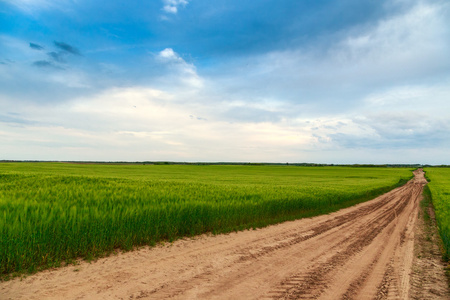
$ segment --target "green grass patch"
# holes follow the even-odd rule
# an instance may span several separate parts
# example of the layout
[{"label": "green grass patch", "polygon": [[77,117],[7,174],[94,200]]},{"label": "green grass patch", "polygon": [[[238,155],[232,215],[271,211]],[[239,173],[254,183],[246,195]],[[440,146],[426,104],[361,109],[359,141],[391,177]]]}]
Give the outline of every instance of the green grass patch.
[{"label": "green grass patch", "polygon": [[412,177],[411,169],[401,168],[304,167],[288,166],[197,165],[93,165],[54,163],[0,163],[0,275],[4,279],[13,273],[33,272],[71,262],[78,258],[92,259],[106,255],[118,249],[129,250],[137,246],[152,245],[162,241],[172,241],[183,236],[192,236],[208,232],[219,233],[265,226],[284,221],[327,213],[373,198],[405,182]]},{"label": "green grass patch", "polygon": [[431,192],[428,185],[426,185],[423,190],[423,199],[420,203],[421,208],[423,212],[424,219],[427,226],[428,227],[430,227],[432,222],[431,221],[430,208],[433,209],[432,204],[431,196]]},{"label": "green grass patch", "polygon": [[435,209],[436,219],[441,237],[444,245],[444,250],[443,257],[448,263],[450,260],[450,168],[425,168],[426,174],[430,181],[428,185],[430,191],[430,195]]}]

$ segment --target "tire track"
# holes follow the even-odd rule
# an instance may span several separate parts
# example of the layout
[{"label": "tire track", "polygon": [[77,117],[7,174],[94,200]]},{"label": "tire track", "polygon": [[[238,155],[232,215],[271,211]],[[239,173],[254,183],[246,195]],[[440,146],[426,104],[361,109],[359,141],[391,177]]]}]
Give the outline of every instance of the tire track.
[{"label": "tire track", "polygon": [[367,246],[371,244],[374,238],[395,219],[395,215],[399,215],[404,208],[406,204],[399,204],[398,207],[395,207],[393,212],[384,212],[377,218],[367,224],[367,228],[361,227],[359,229],[360,235],[344,240],[343,244],[347,242],[347,240],[351,240],[344,249],[340,251],[328,260],[314,268],[308,274],[302,275],[295,275],[293,280],[298,280],[299,276],[302,277],[301,283],[289,289],[280,297],[277,299],[292,299],[317,298],[324,291],[324,287],[327,287],[329,279],[327,275],[345,264],[353,256]]},{"label": "tire track", "polygon": [[[389,198],[394,204],[392,208],[386,211],[380,213],[364,226],[368,229],[363,228],[359,228],[358,233],[358,237],[343,250],[339,251],[330,259],[318,265],[306,274],[297,274],[292,277],[292,281],[283,282],[280,287],[273,296],[274,299],[316,299],[320,297],[325,290],[329,289],[330,284],[338,271],[345,263],[368,246],[373,244],[374,239],[386,228],[396,220],[396,227],[408,203],[413,209],[417,207],[415,199],[420,195],[423,184],[416,185],[414,179],[403,189],[398,189],[402,192],[397,194],[395,198]],[[370,263],[366,264],[366,270],[361,270],[349,284],[346,291],[341,295],[341,299],[359,299],[363,295],[356,296],[361,288],[370,276],[372,267],[377,263],[387,245],[382,243],[377,250],[375,256]],[[400,296],[396,289],[396,285],[388,285],[391,287],[389,291],[385,291],[386,283],[379,286],[378,298],[384,295],[391,295]],[[404,237],[407,227],[399,230],[399,244]],[[394,226],[391,226],[385,236],[389,237],[396,231]],[[327,299],[335,298],[340,291],[334,291],[334,293],[325,297]],[[384,282],[388,282],[388,278],[383,278]],[[413,194],[414,188],[418,191]],[[402,293],[400,298],[404,298]]]}]

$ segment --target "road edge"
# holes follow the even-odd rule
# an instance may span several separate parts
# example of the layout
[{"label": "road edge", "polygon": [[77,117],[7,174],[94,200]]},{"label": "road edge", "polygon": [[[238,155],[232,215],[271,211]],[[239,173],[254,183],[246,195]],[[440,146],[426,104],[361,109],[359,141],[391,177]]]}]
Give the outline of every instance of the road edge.
[{"label": "road edge", "polygon": [[442,253],[443,245],[439,233],[435,216],[433,204],[431,200],[431,194],[428,186],[425,186],[423,191],[419,209],[415,228],[414,241],[414,255],[412,268],[411,272],[409,298],[412,299],[450,299],[450,281],[449,274],[446,275],[446,263],[442,258]]}]

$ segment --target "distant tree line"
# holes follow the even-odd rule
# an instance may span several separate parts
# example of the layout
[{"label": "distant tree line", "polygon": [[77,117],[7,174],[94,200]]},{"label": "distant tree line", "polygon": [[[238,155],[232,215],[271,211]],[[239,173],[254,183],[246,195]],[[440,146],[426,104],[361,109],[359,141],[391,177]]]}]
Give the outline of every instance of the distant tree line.
[{"label": "distant tree line", "polygon": [[450,165],[408,164],[331,164],[309,163],[266,163],[262,162],[258,163],[252,162],[187,162],[165,161],[138,161],[134,162],[122,161],[52,161],[30,160],[0,160],[1,163],[10,162],[25,162],[29,163],[50,162],[71,163],[78,164],[103,164],[134,165],[138,164],[143,165],[241,165],[262,166],[266,166],[270,165],[279,166],[283,165],[296,166],[322,167],[329,166],[361,167],[397,168],[398,167],[404,168],[405,167],[409,168],[430,167],[450,167]]}]

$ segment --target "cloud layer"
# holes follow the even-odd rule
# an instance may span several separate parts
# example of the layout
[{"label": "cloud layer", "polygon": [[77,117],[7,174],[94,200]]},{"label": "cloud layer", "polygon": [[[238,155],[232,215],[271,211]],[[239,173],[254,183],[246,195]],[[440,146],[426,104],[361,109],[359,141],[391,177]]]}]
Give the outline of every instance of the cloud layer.
[{"label": "cloud layer", "polygon": [[[306,7],[299,4],[271,1],[251,5],[232,1],[195,2],[168,0],[157,3],[131,4],[126,9],[113,0],[103,9],[109,13],[103,16],[94,3],[67,4],[63,12],[53,1],[33,1],[5,2],[9,9],[16,8],[23,24],[35,24],[35,30],[20,33],[12,27],[0,35],[0,121],[1,159],[88,160],[129,160],[299,162],[340,163],[450,163],[447,153],[450,149],[450,58],[450,5],[444,1],[382,1],[373,6],[355,1],[339,5],[333,2]],[[321,27],[314,21],[319,15],[329,27]],[[163,13],[172,19],[161,19],[161,4]],[[337,15],[344,16],[340,22],[335,21]],[[5,22],[11,19],[3,12]]]},{"label": "cloud layer", "polygon": [[188,1],[186,0],[163,0],[164,5],[163,8],[163,9],[166,13],[175,14],[178,12],[178,8],[181,6],[185,7],[188,3]]}]

